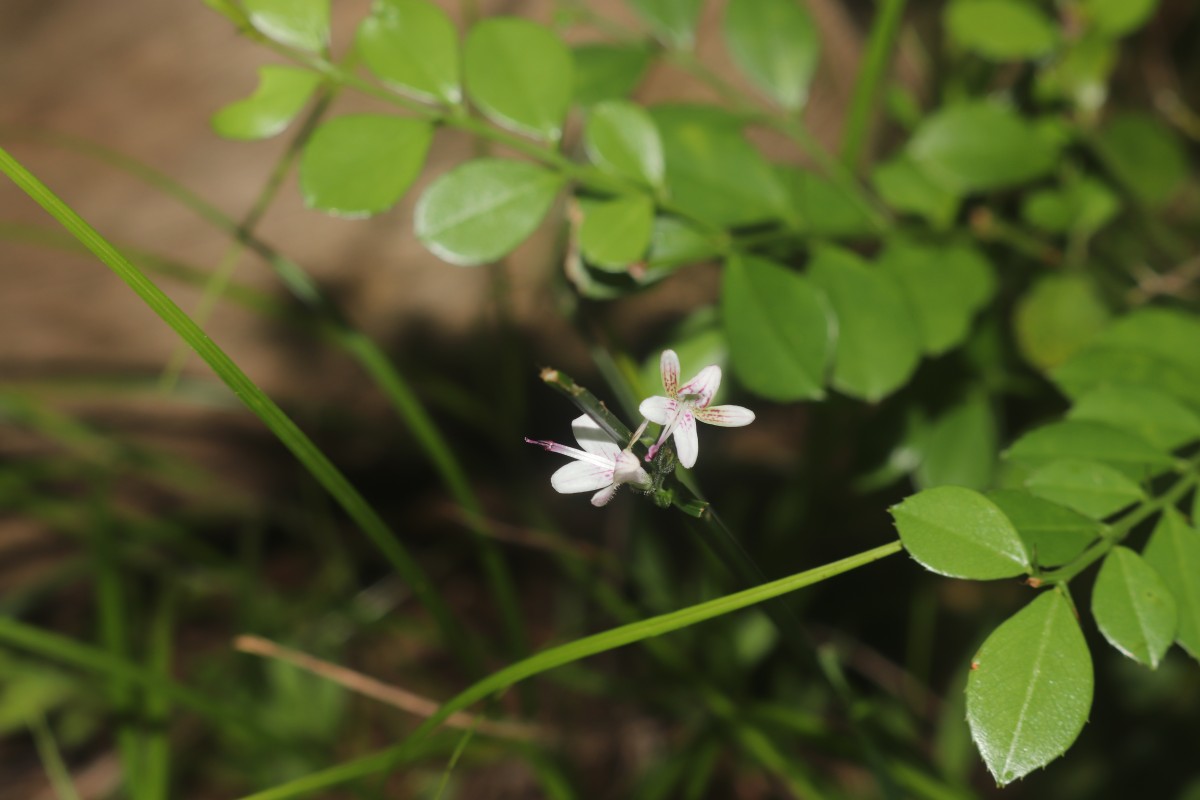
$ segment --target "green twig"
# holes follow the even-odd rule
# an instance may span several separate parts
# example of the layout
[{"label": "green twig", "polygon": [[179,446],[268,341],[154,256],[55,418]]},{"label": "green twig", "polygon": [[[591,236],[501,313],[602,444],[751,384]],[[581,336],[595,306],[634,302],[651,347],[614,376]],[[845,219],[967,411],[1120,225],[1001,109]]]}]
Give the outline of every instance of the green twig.
[{"label": "green twig", "polygon": [[857,173],[867,140],[880,85],[889,65],[902,19],[906,0],[878,0],[876,13],[868,39],[866,53],[862,61],[862,66],[854,87],[847,116],[840,155],[842,164],[853,173]]}]

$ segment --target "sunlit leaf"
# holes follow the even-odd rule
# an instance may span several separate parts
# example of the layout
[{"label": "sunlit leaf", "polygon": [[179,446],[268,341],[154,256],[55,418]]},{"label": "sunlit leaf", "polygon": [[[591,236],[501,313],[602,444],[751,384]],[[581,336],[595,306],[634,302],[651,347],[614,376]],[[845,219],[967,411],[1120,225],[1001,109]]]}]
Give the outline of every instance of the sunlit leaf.
[{"label": "sunlit leaf", "polygon": [[415,229],[420,240],[439,257],[449,262],[465,266],[480,265],[507,255],[534,232],[557,195],[563,180],[558,174],[532,164],[497,158],[469,161],[441,177],[426,190],[416,208]]},{"label": "sunlit leaf", "polygon": [[529,20],[511,17],[494,17],[480,22],[468,33],[464,54],[464,71],[467,90],[471,98],[488,117],[499,124],[521,133],[552,141],[559,139],[573,89],[572,55],[565,44],[551,31]]},{"label": "sunlit leaf", "polygon": [[831,322],[827,305],[821,295],[804,276],[778,264],[753,256],[738,256],[727,261],[722,287],[722,313],[734,373],[747,388],[761,396],[780,401],[821,398],[824,394],[825,377],[831,353]]},{"label": "sunlit leaf", "polygon": [[1049,424],[1030,431],[1018,438],[1004,454],[1004,458],[1034,467],[1062,459],[1079,459],[1105,463],[1137,481],[1172,467],[1173,459],[1167,452],[1153,446],[1133,432],[1101,422],[1086,420],[1066,420]]},{"label": "sunlit leaf", "polygon": [[997,506],[980,493],[963,487],[943,486],[920,491],[890,509],[902,542],[911,556],[929,570],[951,577],[979,580],[988,580],[1012,577],[1025,573],[1031,564],[1024,543],[1010,521]]},{"label": "sunlit leaf", "polygon": [[872,181],[883,200],[896,211],[915,214],[924,218],[937,228],[947,228],[956,216],[960,201],[959,193],[920,168],[906,155],[902,154],[878,165],[872,174]]},{"label": "sunlit leaf", "polygon": [[1068,413],[1069,418],[1102,422],[1132,431],[1153,445],[1163,450],[1172,450],[1184,444],[1200,438],[1200,416],[1166,394],[1146,387],[1119,385],[1096,387],[1077,399]]},{"label": "sunlit leaf", "polygon": [[244,6],[253,26],[272,40],[311,52],[319,52],[328,46],[330,31],[330,0],[244,0]]},{"label": "sunlit leaf", "polygon": [[1178,628],[1175,641],[1194,658],[1200,661],[1200,531],[1188,525],[1182,515],[1173,508],[1168,508],[1164,512],[1143,552],[1146,562],[1158,572],[1174,597],[1178,612]]},{"label": "sunlit leaf", "polygon": [[659,37],[676,48],[689,50],[693,44],[695,28],[704,0],[625,0],[629,5],[647,22]]},{"label": "sunlit leaf", "polygon": [[819,56],[819,42],[817,29],[807,11],[798,0],[731,0],[726,10],[723,27],[726,43],[736,63],[755,83],[785,109],[797,110],[804,106],[808,96],[809,85],[816,70]]},{"label": "sunlit leaf", "polygon": [[301,185],[307,206],[345,216],[365,216],[383,211],[395,204],[420,173],[432,138],[432,126],[427,121],[388,115],[360,114],[339,117],[322,124],[314,133],[305,146],[300,166]]},{"label": "sunlit leaf", "polygon": [[945,9],[944,24],[950,38],[960,46],[985,58],[1000,61],[1033,59],[1045,55],[1054,49],[1058,41],[1057,31],[1045,14],[1034,4],[1020,0],[953,0]]},{"label": "sunlit leaf", "polygon": [[1052,372],[1051,378],[1068,397],[1077,398],[1098,388],[1119,385],[1143,387],[1164,393],[1184,403],[1193,410],[1200,410],[1200,377],[1186,367],[1169,358],[1135,347],[1109,346],[1090,346],[1075,354],[1072,358]]},{"label": "sunlit leaf", "polygon": [[384,82],[419,99],[459,103],[462,94],[460,85],[458,35],[453,23],[442,9],[428,0],[376,0],[371,13],[358,28],[356,44],[367,66]]},{"label": "sunlit leaf", "polygon": [[1122,653],[1151,668],[1155,669],[1175,638],[1178,625],[1177,607],[1173,594],[1156,570],[1130,549],[1118,546],[1109,553],[1097,576],[1092,595],[1092,611],[1098,627],[1108,641]]},{"label": "sunlit leaf", "polygon": [[1052,462],[1033,471],[1025,481],[1026,487],[1034,494],[1069,507],[1095,519],[1103,519],[1132,504],[1145,499],[1145,494],[1141,487],[1121,472],[1106,464],[1075,459]]},{"label": "sunlit leaf", "polygon": [[662,143],[653,120],[642,107],[625,101],[616,100],[598,103],[590,110],[584,134],[584,142],[589,158],[602,169],[653,186],[659,186],[663,180],[664,164]]},{"label": "sunlit leaf", "polygon": [[579,243],[585,257],[591,263],[601,268],[622,269],[644,257],[650,241],[654,219],[654,205],[649,197],[642,195],[629,195],[605,201],[590,201],[583,204],[584,215],[580,231]]},{"label": "sunlit leaf", "polygon": [[1088,177],[1084,177],[1070,182],[1061,189],[1045,189],[1028,195],[1022,207],[1022,215],[1027,222],[1043,230],[1053,233],[1073,232],[1090,234],[1100,229],[1110,221],[1120,208],[1120,202],[1116,194],[1101,181]]},{"label": "sunlit leaf", "polygon": [[1004,512],[1019,533],[1035,563],[1043,567],[1061,566],[1079,555],[1098,538],[1102,530],[1100,523],[1062,505],[1020,490],[1004,489],[988,493],[987,497]]},{"label": "sunlit leaf", "polygon": [[967,717],[974,740],[992,776],[1001,786],[1013,782],[1062,755],[1074,742],[1086,722],[1092,704],[1094,679],[1090,654],[1074,612],[1068,600],[1058,591],[1046,591],[996,629],[986,640],[972,662],[967,689]]},{"label": "sunlit leaf", "polygon": [[846,394],[871,401],[879,400],[905,383],[915,370],[920,357],[920,341],[912,311],[896,279],[890,274],[867,264],[849,252],[825,248],[817,251],[809,265],[809,272],[813,281],[829,298],[838,325],[832,380],[833,386]]},{"label": "sunlit leaf", "polygon": [[232,139],[253,140],[271,137],[283,131],[305,106],[320,82],[320,76],[309,70],[284,66],[271,65],[259,68],[259,85],[251,96],[225,106],[212,117],[213,129],[221,136]]},{"label": "sunlit leaf", "polygon": [[1154,14],[1160,0],[1080,0],[1079,5],[1086,20],[1097,30],[1109,36],[1121,36],[1132,32],[1143,25]]}]

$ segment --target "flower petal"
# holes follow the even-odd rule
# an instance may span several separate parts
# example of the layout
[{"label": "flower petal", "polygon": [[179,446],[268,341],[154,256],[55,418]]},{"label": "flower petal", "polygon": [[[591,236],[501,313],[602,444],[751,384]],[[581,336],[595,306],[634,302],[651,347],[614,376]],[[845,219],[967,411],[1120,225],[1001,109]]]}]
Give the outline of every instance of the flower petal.
[{"label": "flower petal", "polygon": [[674,440],[679,462],[686,468],[692,468],[696,462],[698,455],[698,439],[695,419],[691,413],[683,413],[674,429]]},{"label": "flower petal", "polygon": [[575,437],[582,448],[589,453],[612,460],[616,458],[621,450],[620,446],[611,440],[608,434],[589,416],[585,414],[573,420],[572,426]]},{"label": "flower petal", "polygon": [[568,464],[557,470],[551,477],[552,486],[558,493],[575,493],[593,491],[611,485],[613,481],[613,469],[611,464],[606,468],[584,461],[577,461]]},{"label": "flower petal", "polygon": [[679,397],[681,401],[687,402],[690,395],[693,407],[701,408],[706,407],[712,400],[720,384],[722,375],[721,368],[715,365],[711,365],[701,370],[695,377],[679,388]]},{"label": "flower petal", "polygon": [[614,484],[597,492],[591,499],[591,504],[597,507],[601,507],[605,505],[612,499],[616,492],[618,484]]},{"label": "flower petal", "polygon": [[660,360],[660,370],[664,389],[669,397],[675,397],[678,391],[680,368],[680,363],[677,354],[671,348],[663,351]]},{"label": "flower petal", "polygon": [[655,396],[643,400],[639,407],[639,412],[647,419],[659,425],[665,425],[670,417],[675,413],[677,402],[669,397]]},{"label": "flower petal", "polygon": [[549,452],[560,454],[604,468],[611,468],[614,459],[590,453],[548,440],[535,440],[525,437],[527,443],[534,444],[541,447]]},{"label": "flower petal", "polygon": [[694,413],[696,419],[709,424],[725,427],[739,427],[751,424],[756,418],[754,412],[747,408],[735,405],[723,405],[697,409]]},{"label": "flower petal", "polygon": [[614,485],[625,483],[630,483],[646,488],[650,483],[650,478],[638,461],[637,457],[630,452],[624,451],[619,454],[614,466]]}]

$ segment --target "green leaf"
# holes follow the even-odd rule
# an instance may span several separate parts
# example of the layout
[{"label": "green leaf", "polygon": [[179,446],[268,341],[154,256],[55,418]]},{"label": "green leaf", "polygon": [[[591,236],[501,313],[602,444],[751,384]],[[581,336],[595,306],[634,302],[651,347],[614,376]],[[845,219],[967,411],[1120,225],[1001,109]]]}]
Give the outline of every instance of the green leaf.
[{"label": "green leaf", "polygon": [[1132,504],[1146,499],[1141,487],[1121,472],[1106,464],[1076,459],[1066,459],[1052,462],[1039,468],[1027,477],[1025,483],[1027,489],[1036,495],[1066,506],[1095,519],[1103,519]]},{"label": "green leaf", "polygon": [[418,99],[456,104],[461,101],[458,37],[454,24],[442,9],[427,0],[376,0],[371,13],[360,26],[357,33],[356,46],[368,68],[386,84]]},{"label": "green leaf", "polygon": [[1080,0],[1079,4],[1083,15],[1090,25],[1100,32],[1108,36],[1117,37],[1130,33],[1143,25],[1155,12],[1159,0]]},{"label": "green leaf", "polygon": [[949,227],[957,213],[960,200],[957,192],[925,172],[909,157],[902,154],[878,165],[872,174],[872,182],[884,201],[896,211],[918,215],[927,220],[933,227],[941,229]]},{"label": "green leaf", "polygon": [[1000,189],[1022,184],[1048,173],[1056,162],[1059,149],[1039,134],[1035,127],[1008,108],[985,102],[972,102],[941,109],[925,119],[908,144],[906,150],[913,162],[936,182],[963,193]]},{"label": "green leaf", "polygon": [[1087,720],[1092,703],[1094,678],[1090,654],[1070,602],[1057,590],[1045,592],[995,630],[984,643],[973,660],[967,688],[967,717],[973,738],[993,778],[1003,787],[1057,758],[1073,744]]},{"label": "green leaf", "polygon": [[1101,632],[1114,647],[1136,661],[1155,669],[1175,638],[1178,624],[1177,606],[1171,591],[1158,572],[1133,551],[1124,547],[1115,547],[1105,559],[1096,579],[1092,597],[1092,613]]},{"label": "green leaf", "polygon": [[563,182],[561,176],[536,165],[504,159],[490,158],[470,161],[442,176],[427,189],[418,204],[415,213],[415,229],[419,239],[433,252],[445,261],[464,266],[472,266],[494,261],[508,254],[534,232],[549,209]]},{"label": "green leaf", "polygon": [[920,439],[919,446],[921,461],[915,473],[917,487],[926,488],[943,485],[954,485],[980,490],[991,485],[994,473],[997,443],[996,420],[986,395],[977,391],[946,410],[930,422]]},{"label": "green leaf", "polygon": [[1194,372],[1164,356],[1133,347],[1090,346],[1079,352],[1051,374],[1052,379],[1067,396],[1077,398],[1097,388],[1118,385],[1139,386],[1162,392],[1186,404],[1194,410],[1200,409],[1200,378]]},{"label": "green leaf", "polygon": [[654,31],[656,35],[677,49],[689,50],[693,45],[695,28],[704,0],[625,0]]},{"label": "green leaf", "polygon": [[874,225],[859,204],[847,195],[845,190],[814,173],[797,168],[785,166],[777,168],[777,173],[789,196],[789,202],[805,233],[815,237],[850,237],[865,236],[874,232]]},{"label": "green leaf", "polygon": [[1062,566],[1072,560],[1098,539],[1103,528],[1101,524],[1066,507],[1020,490],[1003,489],[992,492],[987,495],[1006,515],[1017,530],[1036,564],[1042,567]]},{"label": "green leaf", "polygon": [[672,216],[660,216],[655,219],[649,255],[647,262],[649,266],[670,267],[700,262],[714,258],[719,255],[719,250],[713,242],[712,237],[688,223]]},{"label": "green leaf", "polygon": [[723,29],[727,46],[734,60],[749,78],[785,109],[795,111],[803,107],[807,100],[809,87],[819,59],[819,42],[817,29],[808,13],[797,0],[731,0],[726,10]]},{"label": "green leaf", "polygon": [[1140,200],[1152,206],[1164,206],[1174,195],[1190,171],[1186,154],[1177,136],[1162,122],[1148,114],[1126,112],[1113,116],[1101,130],[1096,143],[1097,150],[1105,165]]},{"label": "green leaf", "polygon": [[1156,570],[1172,593],[1178,609],[1178,630],[1175,637],[1178,644],[1194,658],[1200,661],[1200,532],[1188,526],[1182,515],[1173,508],[1166,508],[1143,552],[1146,562]]},{"label": "green leaf", "polygon": [[590,160],[603,170],[655,187],[661,185],[664,173],[664,164],[662,143],[652,118],[642,107],[626,101],[616,100],[598,103],[589,113],[584,135],[584,143]]},{"label": "green leaf", "polygon": [[621,99],[627,97],[641,81],[651,62],[651,51],[642,45],[585,44],[573,49],[574,73],[574,100],[581,105],[588,106],[606,100]]},{"label": "green leaf", "polygon": [[1120,208],[1120,200],[1103,182],[1089,177],[1084,177],[1069,183],[1061,189],[1045,189],[1028,195],[1022,206],[1022,217],[1031,225],[1051,233],[1075,232],[1089,235],[1100,229],[1110,221]]},{"label": "green leaf", "polygon": [[269,138],[282,132],[302,110],[320,82],[320,76],[310,70],[272,65],[259,68],[259,85],[251,96],[225,106],[212,117],[212,126],[217,134],[226,138],[242,140],[253,140]]},{"label": "green leaf", "polygon": [[1139,386],[1114,385],[1095,388],[1077,399],[1068,414],[1069,418],[1102,422],[1134,432],[1153,445],[1163,450],[1169,451],[1200,438],[1200,416],[1190,410],[1165,393]]},{"label": "green leaf", "polygon": [[988,303],[995,290],[995,279],[992,266],[976,247],[963,243],[925,244],[893,237],[878,258],[879,267],[895,276],[914,310],[924,352],[933,355],[942,354],[966,339],[974,314]]},{"label": "green leaf", "polygon": [[825,377],[831,353],[831,323],[827,305],[821,295],[805,277],[791,270],[767,260],[751,256],[737,256],[726,262],[721,295],[721,310],[735,375],[748,389],[761,396],[782,402],[823,397]]},{"label": "green leaf", "polygon": [[1078,459],[1106,463],[1134,480],[1141,480],[1171,467],[1174,461],[1169,454],[1153,446],[1133,432],[1100,422],[1084,420],[1066,420],[1046,425],[1028,432],[1016,440],[1004,454],[1006,459],[1033,467],[1064,459]]},{"label": "green leaf", "polygon": [[915,370],[920,358],[920,344],[912,311],[898,284],[892,275],[866,264],[850,253],[823,247],[816,252],[808,268],[814,283],[827,294],[837,320],[837,342],[835,350],[832,386],[847,394],[874,402],[903,385]]},{"label": "green leaf", "polygon": [[902,542],[910,555],[927,569],[950,577],[980,580],[1008,578],[1023,574],[1030,566],[1029,556],[1020,537],[1010,521],[997,506],[980,493],[963,487],[943,486],[920,491],[890,509]]},{"label": "green leaf", "polygon": [[466,41],[464,56],[464,70],[468,93],[484,114],[498,124],[524,134],[552,141],[559,140],[572,93],[573,81],[571,53],[559,38],[546,28],[525,19],[496,17],[484,20],[471,29]]},{"label": "green leaf", "polygon": [[722,110],[698,106],[656,106],[650,111],[659,130],[665,156],[666,180],[673,203],[685,213],[716,226],[733,227],[779,219],[788,207],[788,194],[769,163],[742,135],[738,122],[725,115]]},{"label": "green leaf", "polygon": [[1109,313],[1091,279],[1079,274],[1054,274],[1042,276],[1018,302],[1015,310],[1014,325],[1018,347],[1027,361],[1041,370],[1049,370],[1062,364],[1089,342],[1104,328],[1109,319]]},{"label": "green leaf", "polygon": [[330,0],[244,0],[244,6],[251,22],[255,28],[272,40],[310,52],[321,52],[328,46],[330,27]]},{"label": "green leaf", "polygon": [[361,114],[338,117],[321,125],[306,144],[300,166],[300,181],[306,204],[310,207],[347,217],[360,217],[381,212],[395,204],[421,171],[432,137],[432,125],[423,120],[386,115]]},{"label": "green leaf", "polygon": [[944,24],[950,38],[962,47],[985,58],[1000,61],[1035,59],[1050,53],[1058,43],[1057,31],[1045,14],[1034,5],[1023,0],[953,0],[945,9]]},{"label": "green leaf", "polygon": [[584,216],[580,232],[579,245],[586,259],[597,267],[622,270],[630,264],[642,259],[650,242],[654,218],[654,205],[651,199],[643,195],[629,195],[610,200],[583,203]]},{"label": "green leaf", "polygon": [[1179,366],[1200,380],[1200,347],[1196,346],[1200,339],[1200,316],[1185,311],[1160,308],[1144,308],[1123,316],[1117,320],[1097,338],[1097,345],[1111,347],[1135,349],[1150,353]]}]

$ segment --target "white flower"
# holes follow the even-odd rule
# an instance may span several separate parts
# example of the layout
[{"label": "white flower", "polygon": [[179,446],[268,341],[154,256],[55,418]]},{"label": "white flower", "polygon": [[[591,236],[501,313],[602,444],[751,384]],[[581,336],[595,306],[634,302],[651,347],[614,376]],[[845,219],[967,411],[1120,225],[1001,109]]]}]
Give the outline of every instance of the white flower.
[{"label": "white flower", "polygon": [[756,417],[748,408],[734,405],[709,406],[721,382],[721,368],[715,365],[704,368],[685,384],[679,385],[680,364],[675,351],[667,349],[662,353],[660,365],[663,385],[667,395],[650,397],[643,401],[639,408],[640,413],[649,420],[664,426],[658,442],[650,448],[646,461],[652,460],[669,435],[673,434],[679,461],[686,468],[694,467],[698,454],[696,420],[724,427],[738,427],[750,424]]},{"label": "white flower", "polygon": [[[582,450],[545,440],[524,439],[529,443],[538,445],[551,452],[567,455],[577,460],[558,469],[551,477],[552,487],[560,493],[575,493],[599,490],[591,499],[593,506],[603,506],[611,500],[618,486],[624,483],[631,483],[644,488],[650,486],[650,478],[630,450],[631,445],[623,450],[586,414],[572,421],[573,432]],[[633,441],[640,435],[640,429]]]}]

